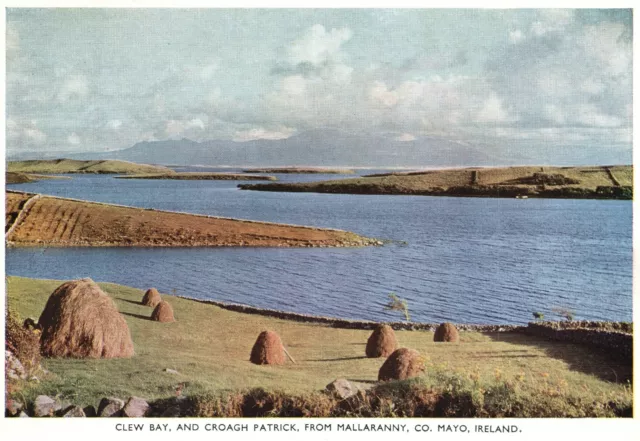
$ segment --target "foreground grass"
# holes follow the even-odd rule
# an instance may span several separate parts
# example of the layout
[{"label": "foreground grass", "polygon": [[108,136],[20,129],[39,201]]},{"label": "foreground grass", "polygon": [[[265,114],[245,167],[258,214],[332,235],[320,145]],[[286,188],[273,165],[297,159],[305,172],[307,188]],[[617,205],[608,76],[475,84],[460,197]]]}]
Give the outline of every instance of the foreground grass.
[{"label": "foreground grass", "polygon": [[[176,388],[190,398],[194,414],[215,415],[223,408],[229,414],[257,391],[244,396],[238,392],[256,388],[277,392],[268,396],[291,401],[283,395],[313,397],[335,378],[346,378],[364,388],[373,387],[383,359],[365,359],[363,350],[370,331],[338,329],[228,311],[215,306],[163,295],[173,305],[177,322],[166,324],[149,321],[151,309],[139,304],[143,291],[113,284],[99,284],[114,300],[128,322],[137,354],[131,359],[97,360],[48,359],[42,363],[51,373],[40,381],[27,383],[17,398],[29,402],[39,394],[55,395],[81,405],[95,405],[104,396],[140,396],[150,400],[176,396]],[[614,408],[631,408],[632,391],[625,379],[631,377],[630,369],[575,345],[549,342],[534,337],[509,333],[483,334],[475,332],[462,332],[460,344],[435,344],[432,332],[396,331],[399,345],[416,349],[425,356],[427,368],[424,375],[415,381],[394,386],[394,394],[409,392],[422,396],[416,402],[433,396],[472,400],[477,415],[502,408],[503,415],[530,415],[603,416],[612,414],[610,403],[615,403]],[[39,317],[49,295],[62,281],[7,277],[8,305],[23,317]],[[248,361],[251,348],[258,334],[265,329],[277,331],[296,362],[279,367],[255,366]],[[386,408],[397,399],[378,399],[385,394],[384,387],[354,401],[353,406],[377,410],[370,416],[392,416],[410,413],[401,410],[402,403]],[[327,415],[356,414],[354,409],[344,411],[322,398],[307,403],[326,403],[321,406]],[[179,374],[165,373],[166,368],[177,370]],[[361,408],[359,415],[367,416]]]}]

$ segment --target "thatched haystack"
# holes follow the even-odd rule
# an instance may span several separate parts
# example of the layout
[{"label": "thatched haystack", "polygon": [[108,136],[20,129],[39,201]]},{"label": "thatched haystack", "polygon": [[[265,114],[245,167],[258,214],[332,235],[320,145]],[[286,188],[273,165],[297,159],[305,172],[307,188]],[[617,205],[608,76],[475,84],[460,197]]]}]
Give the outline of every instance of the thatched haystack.
[{"label": "thatched haystack", "polygon": [[416,350],[405,348],[400,348],[392,353],[383,364],[379,371],[378,381],[401,380],[417,376],[424,370],[424,360]]},{"label": "thatched haystack", "polygon": [[155,308],[162,300],[158,291],[156,288],[149,288],[145,293],[142,299],[142,304],[150,307]]},{"label": "thatched haystack", "polygon": [[121,315],[112,299],[100,289],[98,285],[88,278],[66,282],[60,286],[51,294],[37,324],[42,328],[41,341],[41,351],[45,356],[87,358],[110,358],[131,357],[134,353],[134,348],[127,323]]},{"label": "thatched haystack", "polygon": [[168,302],[164,301],[160,301],[156,306],[152,313],[151,318],[153,321],[166,322],[174,322],[175,320],[172,306]]},{"label": "thatched haystack", "polygon": [[446,322],[440,325],[436,330],[434,336],[434,342],[459,342],[459,334],[457,329],[452,323]]},{"label": "thatched haystack", "polygon": [[368,339],[365,352],[368,358],[386,357],[395,351],[398,345],[393,328],[385,324],[378,325]]},{"label": "thatched haystack", "polygon": [[286,360],[284,347],[278,334],[272,331],[263,331],[258,337],[252,349],[250,359],[252,363],[261,365],[265,364],[270,365],[280,365],[284,364]]}]

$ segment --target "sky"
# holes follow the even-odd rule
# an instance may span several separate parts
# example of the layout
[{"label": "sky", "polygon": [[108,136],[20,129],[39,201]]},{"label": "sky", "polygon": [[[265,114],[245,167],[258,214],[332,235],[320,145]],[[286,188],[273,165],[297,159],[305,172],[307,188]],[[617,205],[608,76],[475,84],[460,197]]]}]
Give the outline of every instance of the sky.
[{"label": "sky", "polygon": [[551,150],[591,149],[595,157],[615,152],[632,160],[632,10],[496,9],[300,9],[11,9],[7,10],[6,59],[6,128],[7,154],[30,151],[101,152],[127,148],[141,141],[189,138],[198,141],[220,139],[242,142],[257,139],[283,139],[311,129],[330,128],[356,134],[381,134],[403,142],[434,136],[496,149],[517,145],[543,157]]}]

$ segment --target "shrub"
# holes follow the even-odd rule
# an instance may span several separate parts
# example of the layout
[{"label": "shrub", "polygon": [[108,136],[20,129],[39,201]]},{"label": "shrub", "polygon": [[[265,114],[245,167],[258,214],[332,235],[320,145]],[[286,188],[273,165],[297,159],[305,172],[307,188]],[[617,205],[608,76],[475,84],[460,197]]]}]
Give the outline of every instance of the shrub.
[{"label": "shrub", "polygon": [[41,357],[40,350],[40,331],[36,329],[28,329],[22,326],[22,322],[17,314],[8,309],[5,311],[6,329],[6,349],[12,352],[20,361],[27,372],[30,373],[35,370],[40,366]]}]

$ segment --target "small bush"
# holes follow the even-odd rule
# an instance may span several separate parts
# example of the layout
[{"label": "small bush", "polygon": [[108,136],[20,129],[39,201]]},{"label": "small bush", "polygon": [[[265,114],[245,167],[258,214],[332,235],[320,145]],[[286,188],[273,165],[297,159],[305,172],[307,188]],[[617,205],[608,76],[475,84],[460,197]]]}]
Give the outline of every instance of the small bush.
[{"label": "small bush", "polygon": [[20,361],[28,374],[35,370],[40,366],[41,357],[40,350],[40,331],[36,329],[28,329],[22,326],[22,322],[18,315],[8,310],[5,311],[6,333],[6,349],[12,352]]}]

